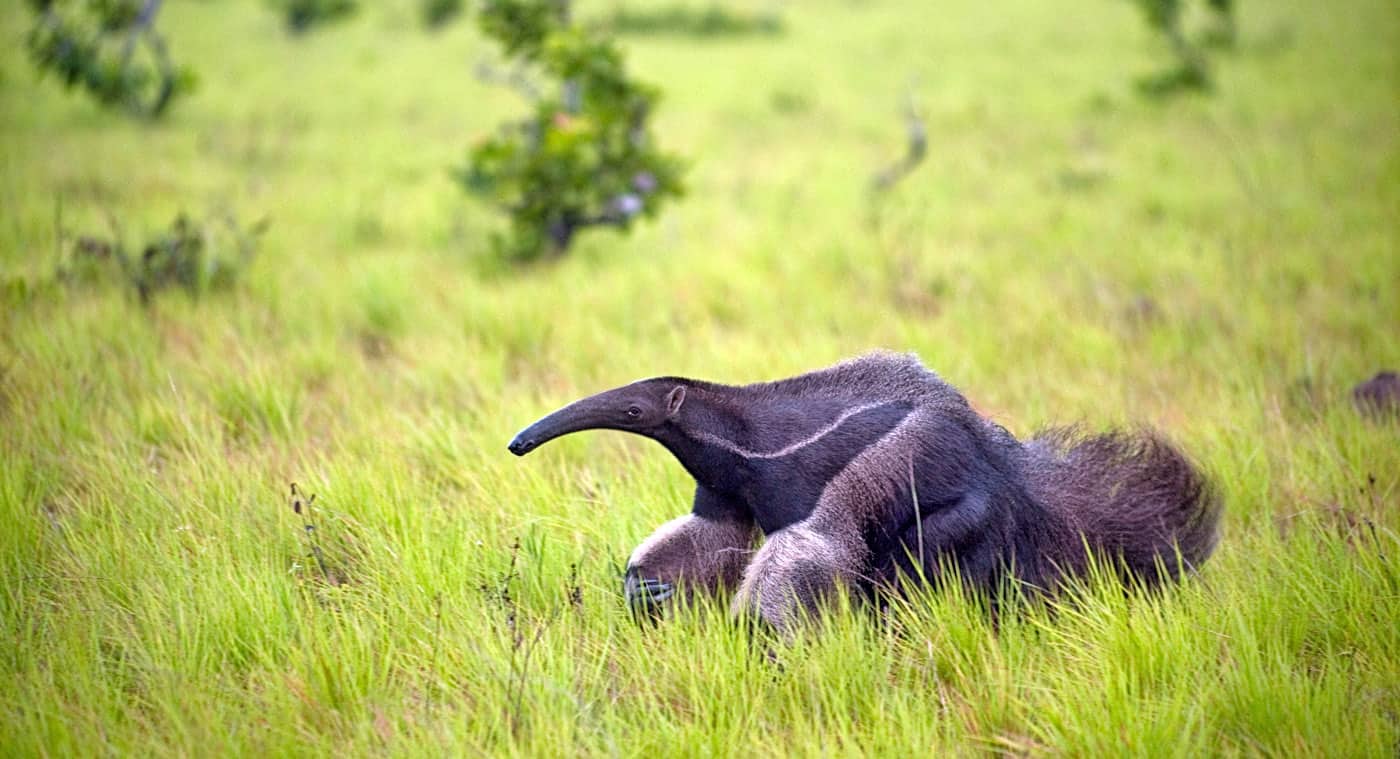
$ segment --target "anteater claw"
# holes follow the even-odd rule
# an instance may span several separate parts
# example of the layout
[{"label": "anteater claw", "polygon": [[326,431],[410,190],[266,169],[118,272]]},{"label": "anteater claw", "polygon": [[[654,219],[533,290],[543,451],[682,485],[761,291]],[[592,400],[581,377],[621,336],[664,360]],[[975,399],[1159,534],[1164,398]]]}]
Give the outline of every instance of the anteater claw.
[{"label": "anteater claw", "polygon": [[659,616],[663,604],[675,594],[674,584],[654,579],[640,577],[634,569],[628,569],[624,579],[624,597],[636,621],[655,621]]}]

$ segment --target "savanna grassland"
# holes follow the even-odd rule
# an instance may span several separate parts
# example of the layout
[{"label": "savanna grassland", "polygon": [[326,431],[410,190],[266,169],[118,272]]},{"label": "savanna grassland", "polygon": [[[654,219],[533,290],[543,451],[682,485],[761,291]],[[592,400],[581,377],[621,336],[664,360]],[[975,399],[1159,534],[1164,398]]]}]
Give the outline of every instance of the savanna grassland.
[{"label": "savanna grassland", "polygon": [[[169,2],[160,19],[174,55],[198,71],[200,89],[157,124],[125,119],[34,75],[21,43],[30,16],[21,2],[0,9],[0,577],[0,755],[795,755],[910,754],[1396,756],[1400,732],[1400,426],[1356,414],[1351,386],[1400,361],[1400,14],[1392,0],[1243,2],[1236,50],[1215,55],[1215,93],[1146,99],[1132,83],[1167,62],[1167,50],[1122,0],[791,3],[779,33],[712,37],[644,33],[621,37],[633,70],[666,93],[653,119],[659,141],[689,159],[688,195],[630,236],[591,229],[563,260],[513,268],[490,260],[488,238],[499,216],[463,193],[452,176],[473,141],[525,108],[518,93],[477,80],[472,66],[493,51],[468,22],[428,35],[410,2],[370,3],[355,18],[294,39],[258,1]],[[634,627],[619,597],[619,566],[653,526],[688,509],[691,479],[659,446],[614,433],[571,436],[522,461],[504,450],[513,431],[567,400],[643,376],[672,373],[737,383],[794,374],[877,346],[916,352],[990,416],[1023,436],[1048,423],[1157,424],[1193,454],[1217,481],[1226,505],[1218,551],[1198,576],[1155,598],[1093,585],[1065,605],[992,622],[968,600],[948,595],[912,599],[878,622],[861,609],[834,610],[821,628],[764,652],[717,609],[691,611],[652,629]],[[119,282],[58,279],[78,234],[158,232],[179,212],[271,219],[255,260],[231,289],[195,298],[170,290],[144,306]],[[903,150],[902,100],[912,90],[929,127],[927,160],[875,205],[867,178]],[[289,502],[290,482],[311,494],[315,547]],[[610,13],[612,3],[583,2],[579,15]]]}]

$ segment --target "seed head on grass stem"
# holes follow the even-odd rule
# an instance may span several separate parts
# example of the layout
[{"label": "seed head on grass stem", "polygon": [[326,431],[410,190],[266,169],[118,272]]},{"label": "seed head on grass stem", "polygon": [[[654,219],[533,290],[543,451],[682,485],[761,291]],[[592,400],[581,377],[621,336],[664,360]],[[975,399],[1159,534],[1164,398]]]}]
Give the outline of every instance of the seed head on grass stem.
[{"label": "seed head on grass stem", "polygon": [[309,548],[309,552],[314,558],[326,583],[332,586],[338,586],[342,583],[339,578],[330,571],[321,548],[316,528],[312,517],[311,508],[316,499],[316,495],[312,494],[308,496],[303,495],[295,482],[290,484],[292,510],[303,520],[303,533]]}]

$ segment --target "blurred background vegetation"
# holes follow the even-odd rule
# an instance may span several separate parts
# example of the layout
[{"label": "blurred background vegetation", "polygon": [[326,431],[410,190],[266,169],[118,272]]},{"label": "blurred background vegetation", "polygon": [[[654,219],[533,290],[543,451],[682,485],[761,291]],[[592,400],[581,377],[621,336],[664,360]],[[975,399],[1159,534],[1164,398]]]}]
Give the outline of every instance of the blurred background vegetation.
[{"label": "blurred background vegetation", "polygon": [[[1400,710],[1400,454],[1393,415],[1358,413],[1350,389],[1400,359],[1400,13],[1387,0],[1251,3],[822,0],[801,4],[621,0],[575,2],[32,1],[0,7],[0,234],[0,587],[0,754],[203,753],[847,754],[938,750],[1046,755],[1395,754]],[[564,440],[523,464],[503,450],[512,432],[567,399],[644,376],[673,373],[736,383],[792,375],[876,346],[915,351],[991,417],[1021,435],[1054,422],[1159,425],[1203,461],[1227,496],[1223,543],[1202,576],[1157,599],[1127,599],[1102,586],[1054,614],[1027,614],[996,629],[962,598],[916,598],[880,625],[858,610],[836,615],[826,631],[766,659],[713,608],[638,631],[617,599],[620,561],[657,524],[688,509],[688,477],[659,449],[616,435]]]}]

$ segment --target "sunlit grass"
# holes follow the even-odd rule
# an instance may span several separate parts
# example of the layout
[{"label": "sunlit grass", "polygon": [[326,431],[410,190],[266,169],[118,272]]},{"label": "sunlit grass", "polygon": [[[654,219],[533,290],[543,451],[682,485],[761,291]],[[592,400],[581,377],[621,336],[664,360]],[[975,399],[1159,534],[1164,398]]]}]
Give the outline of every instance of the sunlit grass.
[{"label": "sunlit grass", "polygon": [[[1400,361],[1400,112],[1396,14],[1387,2],[1242,4],[1239,51],[1219,57],[1217,94],[1162,103],[1140,100],[1131,83],[1164,60],[1130,3],[820,3],[786,8],[780,33],[755,37],[625,37],[631,63],[667,94],[656,116],[660,140],[692,160],[689,197],[631,237],[592,233],[559,265],[511,271],[485,260],[493,217],[451,182],[471,139],[523,108],[516,95],[477,83],[470,69],[489,49],[462,23],[431,37],[418,30],[415,5],[397,2],[294,41],[259,3],[169,3],[162,15],[174,53],[199,71],[203,88],[156,126],[128,123],[35,78],[18,44],[0,50],[0,426],[0,754],[427,754],[820,755],[1002,752],[1078,756],[1231,754],[1393,756],[1400,737],[1400,460],[1396,425],[1362,420],[1347,402],[1351,385]],[[1227,504],[1220,548],[1198,577],[1149,598],[1093,581],[1060,606],[992,618],[955,592],[919,595],[882,616],[842,606],[788,646],[751,637],[716,605],[641,630],[621,607],[619,564],[652,527],[688,508],[689,478],[658,446],[607,432],[561,440],[523,462],[503,450],[512,432],[562,401],[638,377],[674,373],[737,383],[794,374],[876,346],[916,351],[991,417],[1022,435],[1050,422],[1155,423],[1190,450],[1218,481]],[[55,231],[106,233],[110,214],[134,235],[159,230],[178,212],[223,209],[272,222],[253,267],[234,290],[194,301],[175,291],[145,309],[117,286],[52,284],[62,254]],[[902,150],[901,102],[912,85],[930,127],[929,159],[873,209],[865,192],[870,175]],[[335,582],[314,562],[289,483],[315,495],[314,530]],[[5,38],[20,39],[25,9],[0,11]]]}]

